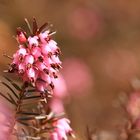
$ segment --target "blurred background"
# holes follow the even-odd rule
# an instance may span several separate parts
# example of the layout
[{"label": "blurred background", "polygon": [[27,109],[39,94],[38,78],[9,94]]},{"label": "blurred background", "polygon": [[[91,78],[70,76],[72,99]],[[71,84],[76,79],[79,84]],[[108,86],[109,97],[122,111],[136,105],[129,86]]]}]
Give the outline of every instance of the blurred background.
[{"label": "blurred background", "polygon": [[115,1],[109,0],[58,0],[10,0],[0,0],[0,66],[1,64],[0,71],[2,72],[10,61],[1,55],[6,52],[7,54],[11,55],[17,50],[17,43],[13,37],[16,33],[16,28],[20,26],[26,29],[24,18],[28,18],[30,22],[33,16],[35,16],[40,26],[47,21],[53,24],[53,30],[57,30],[57,34],[54,37],[62,51],[61,59],[63,62],[63,68],[61,72],[66,86],[67,97],[65,97],[65,105],[66,111],[72,123],[74,130],[77,134],[78,138],[84,140],[86,139],[86,129],[87,125],[92,131],[96,128],[101,131],[117,133],[116,127],[124,125],[126,118],[124,111],[118,104],[121,93],[130,93],[134,91],[131,85],[133,80],[140,77],[140,0],[135,0],[131,1],[125,0],[119,0]]}]

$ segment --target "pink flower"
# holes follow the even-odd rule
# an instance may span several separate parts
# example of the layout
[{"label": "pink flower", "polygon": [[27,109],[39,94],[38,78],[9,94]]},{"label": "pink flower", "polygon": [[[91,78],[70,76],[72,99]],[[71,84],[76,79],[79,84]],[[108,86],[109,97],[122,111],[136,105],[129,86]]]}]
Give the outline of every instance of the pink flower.
[{"label": "pink flower", "polygon": [[19,74],[23,74],[25,72],[26,68],[24,63],[20,63],[18,66]]},{"label": "pink flower", "polygon": [[17,55],[20,55],[25,56],[27,52],[25,48],[20,48],[17,53],[19,54]]},{"label": "pink flower", "polygon": [[41,92],[44,92],[47,86],[45,82],[43,81],[37,80],[35,84],[37,85],[35,85],[37,89]]},{"label": "pink flower", "polygon": [[54,97],[60,99],[61,100],[65,98],[67,96],[68,96],[67,86],[66,85],[65,81],[62,75],[59,74],[57,79],[54,79],[53,82],[55,86],[54,91]]},{"label": "pink flower", "polygon": [[0,99],[0,130],[1,128],[0,133],[0,139],[2,140],[6,140],[11,138],[10,134],[11,130],[12,124],[14,121],[14,116],[13,118],[14,112],[12,112],[12,109],[8,107],[8,106],[4,101]]},{"label": "pink flower", "polygon": [[17,29],[17,41],[18,39],[19,43],[24,44],[22,43],[26,43],[27,39],[25,35],[26,33],[22,31],[20,30],[22,29]]},{"label": "pink flower", "polygon": [[41,71],[45,71],[43,70],[47,69],[46,65],[43,63],[39,61],[36,62],[36,67]]},{"label": "pink flower", "polygon": [[89,68],[88,65],[81,60],[76,58],[72,58],[65,60],[63,63],[63,67],[65,67],[65,69],[63,69],[62,73],[64,78],[66,82],[67,87],[69,92],[75,96],[80,97],[82,96],[80,95],[84,95],[88,93],[87,91],[90,91],[92,87],[93,82],[91,73]]},{"label": "pink flower", "polygon": [[64,118],[57,120],[53,125],[55,128],[53,133],[52,131],[51,137],[52,139],[57,140],[67,140],[67,138],[68,140],[67,135],[71,135],[74,136],[73,133],[73,131],[69,124],[70,124],[70,121],[68,119]]},{"label": "pink flower", "polygon": [[[25,37],[26,33],[20,29],[18,32],[17,37],[19,41],[19,48],[15,54],[13,56],[13,61],[10,67],[9,72],[15,72],[21,76],[23,80],[30,83],[34,86],[36,86],[36,88],[42,92],[44,91],[45,93],[45,89],[50,88],[48,87],[54,88],[53,81],[53,79],[57,78],[57,73],[61,67],[61,61],[59,60],[57,43],[53,40],[52,40],[50,36],[50,32],[48,29],[47,31],[38,33],[39,32],[33,33],[35,34],[30,36],[26,36]],[[42,80],[43,82],[40,81]],[[39,78],[39,82],[38,80]],[[42,83],[42,87],[41,85]]]},{"label": "pink flower", "polygon": [[25,57],[24,61],[25,65],[32,64],[34,63],[34,57],[33,56],[29,54],[28,56],[28,53]]},{"label": "pink flower", "polygon": [[41,50],[44,55],[49,55],[47,54],[51,53],[51,50],[48,45],[49,44],[43,44],[45,45],[41,46]]},{"label": "pink flower", "polygon": [[61,99],[57,98],[54,97],[51,102],[50,105],[51,110],[55,113],[57,114],[62,113],[64,112],[64,108],[63,103]]},{"label": "pink flower", "polygon": [[38,36],[32,36],[34,37],[29,37],[28,39],[29,45],[30,47],[37,46],[39,45],[38,38]]},{"label": "pink flower", "polygon": [[51,132],[50,139],[53,140],[59,140],[59,138],[57,132],[53,132],[52,134]]},{"label": "pink flower", "polygon": [[140,118],[138,118],[134,123],[134,128],[136,129],[140,129]]},{"label": "pink flower", "polygon": [[41,56],[41,49],[38,47],[32,47],[31,52],[31,53],[36,59]]},{"label": "pink flower", "polygon": [[27,73],[27,77],[30,79],[28,80],[35,81],[36,73],[35,74],[35,69],[31,68],[29,68],[26,72]]},{"label": "pink flower", "polygon": [[55,64],[61,65],[61,62],[58,56],[53,55],[51,58],[52,62]]},{"label": "pink flower", "polygon": [[[50,135],[49,135],[52,140],[63,140],[63,139],[67,140],[67,136],[69,135],[73,135],[73,132],[71,127],[70,126],[70,122],[68,119],[64,118],[58,118],[57,113],[58,115],[64,112],[64,108],[63,104],[62,99],[66,94],[66,88],[64,80],[62,77],[57,81],[56,79],[58,76],[59,69],[61,68],[61,62],[59,58],[60,51],[58,47],[56,42],[51,38],[52,33],[48,30],[44,32],[41,32],[46,24],[45,24],[39,28],[36,28],[37,24],[35,24],[35,20],[34,18],[33,27],[33,31],[29,30],[31,31],[31,35],[27,36],[26,31],[25,33],[22,29],[18,30],[17,34],[17,38],[19,43],[19,48],[13,56],[13,60],[10,66],[9,71],[10,72],[14,72],[18,74],[22,79],[25,83],[32,84],[43,96],[49,89],[50,93],[50,94],[54,92],[50,91],[54,88],[54,83],[57,84],[55,89],[54,91],[55,93],[52,99],[47,104],[51,112],[53,112],[57,116],[54,115],[50,120],[52,119],[52,121],[48,122],[52,127],[53,131],[48,131]],[[0,119],[4,122],[6,121],[5,116],[4,116],[0,114]],[[7,134],[7,127],[2,127],[3,131],[2,132],[6,131]],[[0,122],[0,128],[4,124]],[[60,84],[57,83],[61,80]],[[44,103],[42,105],[45,107]],[[10,124],[8,121],[8,125]],[[1,107],[0,110],[1,112]]]},{"label": "pink flower", "polygon": [[51,84],[52,80],[50,79],[52,79],[49,75],[44,72],[40,72],[40,78],[45,81],[49,84]]},{"label": "pink flower", "polygon": [[79,6],[77,7],[70,12],[71,13],[67,16],[68,18],[67,23],[68,21],[69,32],[75,37],[83,41],[84,40],[92,39],[95,36],[102,30],[102,25],[101,27],[102,21],[101,17],[98,12],[99,11],[96,11],[87,7],[83,7]]},{"label": "pink flower", "polygon": [[132,116],[133,120],[135,120],[139,118],[140,118],[140,93],[138,92],[134,92],[136,93],[132,93],[130,96],[129,100],[127,104],[127,109],[128,113]]},{"label": "pink flower", "polygon": [[57,44],[54,40],[50,40],[48,44],[48,45],[52,52],[54,52],[58,49]]},{"label": "pink flower", "polygon": [[47,41],[49,37],[49,32],[51,31],[46,30],[48,31],[42,32],[44,33],[39,34],[39,37],[42,43],[46,43],[46,41]]}]

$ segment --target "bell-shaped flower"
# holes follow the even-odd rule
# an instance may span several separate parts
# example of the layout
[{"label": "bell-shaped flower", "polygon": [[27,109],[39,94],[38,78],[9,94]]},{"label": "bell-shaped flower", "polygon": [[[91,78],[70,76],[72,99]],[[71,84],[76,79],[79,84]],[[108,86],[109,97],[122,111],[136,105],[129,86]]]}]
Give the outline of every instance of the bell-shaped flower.
[{"label": "bell-shaped flower", "polygon": [[28,40],[30,48],[34,46],[35,46],[35,47],[39,45],[38,38],[37,36],[32,36],[34,37],[29,37]]},{"label": "bell-shaped flower", "polygon": [[35,63],[34,62],[34,57],[33,56],[29,54],[30,55],[26,55],[25,58],[24,62],[26,65],[31,64]]},{"label": "bell-shaped flower", "polygon": [[44,55],[48,55],[48,54],[52,53],[52,52],[49,46],[47,45],[49,44],[44,44],[41,46],[41,50]]},{"label": "bell-shaped flower", "polygon": [[26,34],[21,31],[17,31],[17,38],[18,42],[22,44],[25,43],[26,43],[27,39],[25,35]]},{"label": "bell-shaped flower", "polygon": [[31,52],[31,53],[36,59],[41,56],[41,49],[38,47],[32,47]]},{"label": "bell-shaped flower", "polygon": [[47,83],[43,81],[39,80],[36,80],[35,85],[38,91],[43,92],[44,92],[47,87]]},{"label": "bell-shaped flower", "polygon": [[49,38],[49,32],[51,31],[48,30],[44,32],[39,34],[39,37],[42,43],[46,43],[48,36]]}]

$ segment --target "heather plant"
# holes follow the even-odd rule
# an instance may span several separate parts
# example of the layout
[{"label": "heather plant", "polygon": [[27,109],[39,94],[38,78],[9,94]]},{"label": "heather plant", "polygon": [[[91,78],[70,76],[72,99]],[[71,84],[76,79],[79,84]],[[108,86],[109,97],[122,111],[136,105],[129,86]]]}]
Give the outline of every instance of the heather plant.
[{"label": "heather plant", "polygon": [[[12,134],[20,140],[67,140],[69,135],[74,137],[72,128],[70,126],[70,120],[66,118],[64,111],[63,103],[61,99],[64,93],[60,93],[61,85],[64,90],[63,82],[61,82],[62,77],[59,73],[61,66],[61,62],[59,58],[61,52],[56,42],[52,39],[52,35],[56,33],[50,30],[50,26],[47,22],[40,27],[39,28],[35,18],[33,18],[32,28],[27,19],[25,19],[27,25],[29,30],[30,31],[26,32],[20,27],[17,28],[17,32],[16,39],[18,43],[18,49],[11,57],[6,54],[4,55],[10,59],[11,59],[11,63],[9,65],[8,70],[5,70],[6,74],[5,78],[7,82],[1,81],[2,84],[7,87],[10,92],[6,94],[1,92],[0,95],[8,101],[14,108],[13,112],[14,112],[10,123],[5,124],[8,129],[8,134],[1,140],[12,139]],[[18,85],[18,84],[8,77],[8,73],[17,75],[15,76],[22,80],[21,81],[22,85]],[[57,88],[55,88],[55,83],[56,85]],[[57,93],[57,89],[59,90]]]}]

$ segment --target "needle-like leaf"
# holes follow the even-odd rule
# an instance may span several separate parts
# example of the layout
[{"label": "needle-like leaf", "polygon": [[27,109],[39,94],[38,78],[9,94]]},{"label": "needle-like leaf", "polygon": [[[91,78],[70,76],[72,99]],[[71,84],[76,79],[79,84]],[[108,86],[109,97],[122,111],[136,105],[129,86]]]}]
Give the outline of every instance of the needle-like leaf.
[{"label": "needle-like leaf", "polygon": [[31,115],[39,115],[39,113],[30,112],[26,112],[22,111],[23,112],[18,112],[18,114]]},{"label": "needle-like leaf", "polygon": [[14,104],[11,100],[0,92],[0,95],[6,99],[8,101],[13,104]]},{"label": "needle-like leaf", "polygon": [[36,127],[29,124],[22,121],[19,122],[24,125],[33,129],[37,131],[39,131],[39,128],[36,128]]},{"label": "needle-like leaf", "polygon": [[15,100],[13,98],[9,93],[7,93],[9,97],[13,103],[13,105],[14,103],[16,107],[17,105],[17,104]]},{"label": "needle-like leaf", "polygon": [[39,95],[35,96],[31,96],[22,98],[25,100],[30,99],[38,99],[42,97]]},{"label": "needle-like leaf", "polygon": [[35,118],[31,116],[20,116],[22,117],[17,117],[17,121],[20,121],[18,122],[23,121],[30,120],[34,120]]},{"label": "needle-like leaf", "polygon": [[16,93],[7,83],[1,81],[1,83],[7,87],[14,95],[17,99],[19,99],[18,95]]},{"label": "needle-like leaf", "polygon": [[28,89],[27,92],[37,92],[36,89]]},{"label": "needle-like leaf", "polygon": [[9,77],[4,76],[6,80],[7,79],[18,91],[21,91],[21,88],[14,82],[8,78]]}]

